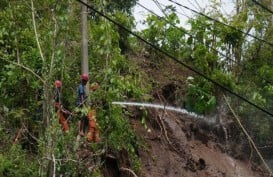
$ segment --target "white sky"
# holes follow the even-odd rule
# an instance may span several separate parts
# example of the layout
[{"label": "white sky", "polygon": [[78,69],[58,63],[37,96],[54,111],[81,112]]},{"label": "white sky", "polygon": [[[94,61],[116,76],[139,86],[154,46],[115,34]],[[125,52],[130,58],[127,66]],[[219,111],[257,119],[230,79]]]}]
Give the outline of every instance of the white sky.
[{"label": "white sky", "polygon": [[[195,10],[199,12],[204,12],[204,10],[208,11],[211,0],[173,0],[183,5]],[[191,17],[196,14],[187,9],[184,8],[176,5],[168,0],[157,0],[160,4],[167,5],[172,5],[176,7],[178,17],[180,18],[181,24],[185,27],[186,27],[186,23],[189,17]],[[134,14],[137,24],[137,29],[142,29],[146,27],[140,23],[146,19],[146,17],[149,13],[144,9],[137,4],[135,8],[134,9]],[[219,1],[221,5],[221,9],[222,13],[226,15],[227,17],[230,13],[231,15],[234,11],[234,6],[235,0],[217,0]],[[160,10],[153,0],[139,0],[138,3],[153,11],[160,16],[164,16]]]}]

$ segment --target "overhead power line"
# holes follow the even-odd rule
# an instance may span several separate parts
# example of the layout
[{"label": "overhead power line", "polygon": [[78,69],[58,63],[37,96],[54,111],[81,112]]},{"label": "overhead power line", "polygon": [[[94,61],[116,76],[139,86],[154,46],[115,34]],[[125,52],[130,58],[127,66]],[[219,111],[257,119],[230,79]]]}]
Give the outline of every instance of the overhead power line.
[{"label": "overhead power line", "polygon": [[232,29],[248,36],[258,40],[273,47],[273,43],[272,43],[260,38],[253,35],[245,32],[233,26],[231,26],[222,22],[207,15],[203,13],[197,11],[191,8],[181,4],[182,3],[179,3],[173,0],[167,0],[171,2],[172,2],[172,3],[184,8],[193,12],[200,15],[205,17],[206,18],[219,24],[223,25]]},{"label": "overhead power line", "polygon": [[192,0],[187,0],[194,8],[199,9],[201,9],[201,7],[199,3],[195,0],[196,5],[197,3],[198,8],[197,8],[193,2],[190,1]]},{"label": "overhead power line", "polygon": [[255,0],[252,0],[252,1],[263,9],[267,11],[272,14],[273,14],[273,11],[268,8],[262,4]]},{"label": "overhead power line", "polygon": [[[191,34],[191,33],[184,29],[178,27],[171,22],[165,18],[160,16],[153,11],[149,9],[141,4],[137,2],[137,6],[138,5],[149,12],[154,15],[161,20],[163,20],[169,24],[173,27],[176,28],[182,32],[195,39],[197,38]],[[206,47],[207,47],[218,53],[224,57],[225,57],[233,62],[237,63],[236,62],[236,61],[226,56],[226,55],[214,48],[206,45]]]},{"label": "overhead power line", "polygon": [[[166,14],[164,10],[162,8],[157,0],[153,0],[153,1],[161,11],[166,17]],[[138,3],[138,2],[137,1],[137,3]]]},{"label": "overhead power line", "polygon": [[118,22],[114,20],[107,15],[106,15],[102,12],[98,10],[91,5],[89,5],[85,3],[81,0],[76,0],[80,3],[86,6],[92,10],[96,13],[103,17],[114,24],[121,28],[125,31],[134,36],[148,45],[152,47],[156,50],[160,52],[176,62],[181,65],[192,71],[209,81],[216,85],[222,89],[237,97],[251,105],[265,113],[273,117],[273,114],[265,109],[259,106],[240,95],[225,87],[221,84],[202,73],[198,71],[190,66],[179,60],[170,54],[151,43],[143,38],[139,35],[133,32]]},{"label": "overhead power line", "polygon": [[[138,5],[149,12],[154,15],[161,20],[163,20],[169,24],[173,27],[177,29],[191,37],[195,39],[197,38],[194,36],[186,30],[178,27],[168,20],[167,19],[160,16],[153,11],[149,9],[141,4],[137,2],[137,6]],[[233,59],[228,56],[222,52],[221,52],[213,47],[209,46],[209,44],[202,44],[205,46],[209,48],[220,55],[231,61],[235,63],[244,69],[245,69],[245,66]],[[271,84],[272,82],[267,79],[263,77],[260,78],[266,81],[266,82]],[[163,5],[161,4],[159,3],[159,5]],[[164,15],[166,16],[165,13]],[[257,75],[257,70],[256,73]],[[162,9],[161,7],[160,9]]]}]

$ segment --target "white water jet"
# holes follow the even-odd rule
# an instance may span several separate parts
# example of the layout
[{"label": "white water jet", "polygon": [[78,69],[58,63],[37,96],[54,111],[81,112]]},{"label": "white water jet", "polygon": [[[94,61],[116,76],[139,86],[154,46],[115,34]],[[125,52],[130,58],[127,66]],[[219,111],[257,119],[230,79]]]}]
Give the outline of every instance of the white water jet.
[{"label": "white water jet", "polygon": [[205,119],[205,117],[200,115],[195,114],[197,113],[190,112],[185,109],[178,108],[170,106],[168,106],[157,104],[146,103],[130,102],[112,102],[112,104],[119,105],[136,106],[145,107],[156,108],[165,110],[174,111],[179,113],[186,114],[195,118]]}]

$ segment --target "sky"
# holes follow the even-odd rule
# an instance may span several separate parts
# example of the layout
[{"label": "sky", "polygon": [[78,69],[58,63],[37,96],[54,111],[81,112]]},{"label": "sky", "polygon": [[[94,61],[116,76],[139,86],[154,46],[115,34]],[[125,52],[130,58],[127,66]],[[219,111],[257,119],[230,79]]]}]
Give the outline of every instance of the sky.
[{"label": "sky", "polygon": [[[206,13],[209,9],[209,7],[211,0],[172,0],[177,2],[179,2],[178,3],[188,7],[199,12],[204,12],[205,9]],[[168,0],[156,0],[162,5],[172,5],[176,7],[177,13],[178,16],[180,20],[183,27],[187,28],[187,24],[186,23],[189,18],[193,17],[194,13],[180,6],[176,5]],[[137,24],[137,29],[140,30],[145,28],[145,27],[142,23],[146,17],[149,13],[144,9],[137,4],[134,9],[134,14]],[[233,13],[234,13],[234,1],[236,0],[217,0],[220,2],[221,8],[221,12],[227,16],[228,16]],[[142,5],[151,10],[160,16],[163,16],[162,12],[153,0],[139,0],[138,3]]]}]

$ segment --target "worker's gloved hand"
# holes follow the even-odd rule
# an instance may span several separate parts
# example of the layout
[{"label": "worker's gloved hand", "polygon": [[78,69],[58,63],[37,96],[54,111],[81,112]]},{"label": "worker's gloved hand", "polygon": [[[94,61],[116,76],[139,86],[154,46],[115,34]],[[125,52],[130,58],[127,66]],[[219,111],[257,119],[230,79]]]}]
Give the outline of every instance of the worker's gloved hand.
[{"label": "worker's gloved hand", "polygon": [[99,87],[99,84],[96,82],[94,82],[90,87],[91,92],[92,91],[96,91]]},{"label": "worker's gloved hand", "polygon": [[63,112],[68,115],[72,116],[73,114],[69,111],[64,109]]},{"label": "worker's gloved hand", "polygon": [[80,108],[76,108],[75,111],[77,115],[82,117],[83,116],[87,116],[88,112],[88,108],[87,107],[84,107]]}]

